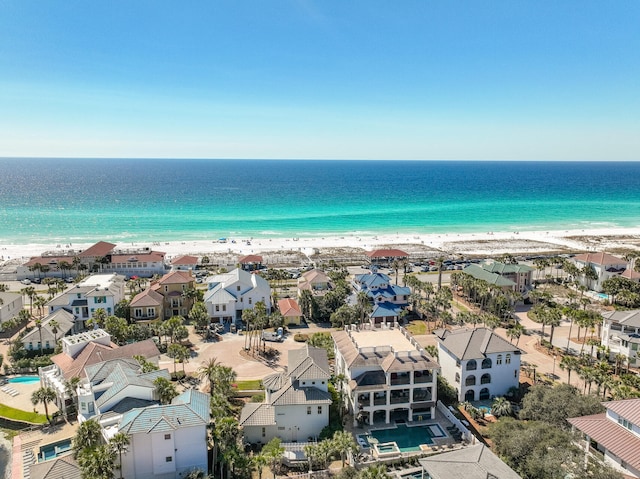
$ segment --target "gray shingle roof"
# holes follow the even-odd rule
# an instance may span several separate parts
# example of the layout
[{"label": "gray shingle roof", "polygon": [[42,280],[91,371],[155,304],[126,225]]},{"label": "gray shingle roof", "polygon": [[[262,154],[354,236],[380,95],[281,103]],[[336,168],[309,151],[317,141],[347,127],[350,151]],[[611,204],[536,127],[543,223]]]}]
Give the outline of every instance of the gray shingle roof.
[{"label": "gray shingle roof", "polygon": [[482,443],[477,445],[420,459],[420,463],[429,474],[432,479],[485,479],[493,477],[497,479],[521,479],[519,475],[503,462]]},{"label": "gray shingle roof", "polygon": [[332,399],[330,393],[321,390],[314,387],[305,387],[299,388],[297,384],[294,383],[274,393],[271,399],[271,405],[276,406],[289,405],[320,404],[331,403]]},{"label": "gray shingle roof", "polygon": [[488,354],[497,353],[507,353],[522,354],[520,349],[494,333],[489,328],[482,328],[470,329],[464,328],[456,330],[449,330],[439,329],[434,331],[438,341],[443,347],[454,355],[458,360],[463,360],[483,358]]},{"label": "gray shingle roof", "polygon": [[58,457],[56,459],[34,464],[30,466],[29,473],[31,479],[81,479],[81,474],[80,467],[74,459],[72,454],[70,453],[66,455]]},{"label": "gray shingle roof", "polygon": [[242,426],[267,426],[276,425],[275,418],[275,410],[271,405],[263,403],[247,403],[242,410],[239,424]]},{"label": "gray shingle roof", "polygon": [[[73,329],[74,323],[74,315],[71,313],[63,309],[59,309],[43,319],[41,326],[41,331],[35,328],[24,336],[21,340],[22,343],[29,342],[40,342],[40,331],[42,334],[42,340],[44,344],[48,340],[52,342],[64,336]],[[58,323],[56,335],[54,335],[51,329],[50,322],[54,320]]]},{"label": "gray shingle roof", "polygon": [[627,311],[616,311],[606,312],[602,314],[604,318],[613,322],[621,324],[625,326],[634,327],[640,327],[640,310],[629,310]]},{"label": "gray shingle roof", "polygon": [[330,377],[330,370],[326,350],[305,344],[305,347],[295,350],[290,350],[288,354],[288,375],[296,379],[321,379]]}]

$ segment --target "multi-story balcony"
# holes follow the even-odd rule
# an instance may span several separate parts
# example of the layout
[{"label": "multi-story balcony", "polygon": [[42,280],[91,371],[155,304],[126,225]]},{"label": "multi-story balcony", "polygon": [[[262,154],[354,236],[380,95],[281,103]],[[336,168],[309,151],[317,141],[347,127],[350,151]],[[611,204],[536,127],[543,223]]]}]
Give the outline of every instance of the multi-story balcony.
[{"label": "multi-story balcony", "polygon": [[391,373],[390,384],[391,386],[410,384],[410,374],[405,372],[403,373]]},{"label": "multi-story balcony", "polygon": [[428,370],[423,370],[425,371],[415,371],[414,374],[414,383],[429,383],[433,382],[433,375],[432,371]]},{"label": "multi-story balcony", "polygon": [[377,406],[382,405],[386,405],[387,403],[386,391],[385,393],[379,394],[374,395],[374,397],[373,404]]},{"label": "multi-story balcony", "polygon": [[408,389],[405,389],[397,391],[392,391],[390,397],[390,404],[396,404],[409,403],[410,401],[409,391]]}]

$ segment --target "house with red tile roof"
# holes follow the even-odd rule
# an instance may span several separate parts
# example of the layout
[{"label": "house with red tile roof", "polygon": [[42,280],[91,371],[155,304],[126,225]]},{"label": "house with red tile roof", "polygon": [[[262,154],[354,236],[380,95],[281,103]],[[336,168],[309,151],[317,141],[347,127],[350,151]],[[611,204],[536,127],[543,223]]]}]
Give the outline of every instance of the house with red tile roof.
[{"label": "house with red tile roof", "polygon": [[621,258],[602,252],[598,253],[586,253],[577,255],[572,259],[577,268],[583,270],[590,267],[595,273],[594,279],[588,278],[584,273],[579,275],[576,279],[583,285],[589,289],[598,292],[603,291],[602,283],[606,280],[614,276],[622,274],[628,268],[628,262]]},{"label": "house with red tile roof", "polygon": [[300,325],[301,321],[302,315],[300,307],[295,299],[291,298],[285,298],[278,301],[278,308],[284,319],[284,324],[291,324]]},{"label": "house with red tile roof", "polygon": [[172,271],[180,270],[184,271],[195,270],[197,267],[199,261],[199,257],[188,255],[182,255],[172,259],[170,263]]},{"label": "house with red tile roof", "polygon": [[604,463],[611,466],[627,476],[640,478],[640,399],[629,399],[606,402],[602,404],[607,408],[605,413],[567,419],[574,429],[580,431],[584,440],[582,444],[586,455],[591,456],[591,447],[603,454]]},{"label": "house with red tile roof", "polygon": [[398,249],[378,249],[366,253],[367,258],[372,265],[380,265],[391,266],[394,261],[407,260],[410,254]]},{"label": "house with red tile roof", "polygon": [[148,277],[166,273],[165,258],[165,253],[153,251],[148,247],[117,250],[115,244],[101,241],[82,251],[72,250],[55,251],[45,252],[41,256],[33,257],[25,263],[17,267],[17,280],[32,279],[43,277],[65,277],[69,275],[73,275],[81,270],[91,272],[115,273],[129,277],[133,276]]},{"label": "house with red tile roof", "polygon": [[263,257],[259,255],[246,255],[238,259],[238,262],[243,270],[247,271],[251,271],[259,269],[262,267]]}]

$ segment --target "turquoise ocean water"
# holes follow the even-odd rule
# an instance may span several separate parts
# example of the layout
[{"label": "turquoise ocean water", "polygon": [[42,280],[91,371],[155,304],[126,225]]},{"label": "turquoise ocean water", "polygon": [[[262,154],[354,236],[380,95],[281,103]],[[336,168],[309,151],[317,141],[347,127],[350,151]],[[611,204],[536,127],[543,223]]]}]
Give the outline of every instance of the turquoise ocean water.
[{"label": "turquoise ocean water", "polygon": [[0,244],[91,242],[101,240],[117,242],[216,239],[220,237],[301,237],[350,234],[477,232],[625,227],[640,226],[640,162],[532,162],[381,161],[200,160],[78,159],[4,159],[0,159]]}]

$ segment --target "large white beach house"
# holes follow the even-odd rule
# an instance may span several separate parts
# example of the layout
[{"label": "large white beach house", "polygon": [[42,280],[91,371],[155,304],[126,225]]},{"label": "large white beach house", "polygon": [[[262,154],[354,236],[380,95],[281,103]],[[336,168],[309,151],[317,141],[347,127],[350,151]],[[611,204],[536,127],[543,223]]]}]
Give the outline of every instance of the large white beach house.
[{"label": "large white beach house", "polygon": [[477,328],[473,329],[463,328],[456,330],[439,329],[434,332],[438,342],[438,356],[441,367],[442,376],[456,389],[459,401],[473,401],[490,399],[496,396],[502,396],[507,394],[510,388],[519,386],[520,360],[522,352],[519,348],[497,335],[487,328]]},{"label": "large white beach house", "polygon": [[395,420],[413,421],[434,418],[437,398],[437,373],[439,366],[433,359],[406,330],[396,325],[393,327],[376,327],[366,323],[360,330],[353,326],[331,333],[335,343],[335,373],[345,378],[342,384],[346,408],[353,414],[355,422],[372,424],[381,423],[388,424]]},{"label": "large white beach house", "polygon": [[207,290],[203,297],[210,317],[222,323],[227,322],[234,322],[241,319],[243,309],[253,309],[256,303],[264,302],[268,314],[271,310],[271,292],[269,284],[265,279],[258,275],[237,268],[227,273],[212,276],[207,279]]}]

